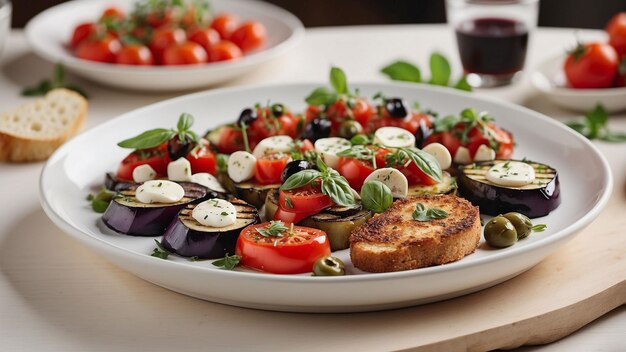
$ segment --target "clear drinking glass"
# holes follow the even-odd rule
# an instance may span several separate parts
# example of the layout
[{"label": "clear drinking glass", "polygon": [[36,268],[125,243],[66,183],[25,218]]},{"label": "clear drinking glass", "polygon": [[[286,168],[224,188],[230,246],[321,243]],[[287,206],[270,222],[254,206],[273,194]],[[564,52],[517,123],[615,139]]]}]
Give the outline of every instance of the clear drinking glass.
[{"label": "clear drinking glass", "polygon": [[0,0],[0,55],[1,55],[10,32],[12,7],[10,0]]},{"label": "clear drinking glass", "polygon": [[446,9],[448,22],[455,32],[457,43],[462,64],[470,85],[477,87],[493,87],[507,85],[513,82],[521,72],[524,66],[530,33],[536,27],[538,14],[538,6],[539,0],[446,0]]}]

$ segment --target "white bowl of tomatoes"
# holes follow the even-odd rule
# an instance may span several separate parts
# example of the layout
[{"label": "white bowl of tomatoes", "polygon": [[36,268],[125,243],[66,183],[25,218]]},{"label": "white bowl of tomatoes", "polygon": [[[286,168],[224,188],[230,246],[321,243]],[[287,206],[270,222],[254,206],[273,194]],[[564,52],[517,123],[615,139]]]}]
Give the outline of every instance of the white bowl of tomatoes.
[{"label": "white bowl of tomatoes", "polygon": [[540,65],[531,78],[535,87],[544,93],[551,101],[563,107],[580,111],[589,111],[599,104],[603,105],[607,111],[612,112],[626,109],[626,12],[616,14],[609,22],[605,30],[608,37],[608,42],[598,41],[580,43],[569,51],[567,55],[554,58]]},{"label": "white bowl of tomatoes", "polygon": [[304,30],[301,22],[292,14],[276,6],[262,2],[249,0],[209,0],[192,1],[161,0],[157,1],[141,0],[78,0],[62,4],[46,10],[31,20],[26,28],[26,35],[34,51],[45,59],[63,64],[72,72],[99,83],[128,89],[154,91],[165,91],[200,88],[221,83],[251,71],[282,55],[301,40]]}]

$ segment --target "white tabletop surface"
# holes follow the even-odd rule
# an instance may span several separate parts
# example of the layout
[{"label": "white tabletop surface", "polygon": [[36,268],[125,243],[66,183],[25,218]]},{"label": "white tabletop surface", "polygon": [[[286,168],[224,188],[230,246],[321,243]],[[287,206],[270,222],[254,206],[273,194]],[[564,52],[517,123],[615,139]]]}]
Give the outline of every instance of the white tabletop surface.
[{"label": "white tabletop surface", "polygon": [[[293,332],[276,332],[274,337],[261,341],[257,335],[237,335],[237,326],[245,325],[249,317],[263,314],[275,319],[297,319],[297,314],[257,312],[201,301],[168,291],[137,278],[112,265],[62,234],[44,214],[39,204],[37,183],[43,163],[26,164],[0,164],[0,345],[3,351],[70,351],[253,350],[307,349],[344,350],[353,344],[339,345],[324,340],[322,336],[306,345],[294,346],[284,342]],[[350,81],[383,81],[387,79],[377,71],[384,65],[398,58],[419,62],[425,68],[430,53],[436,49],[451,58],[455,71],[460,69],[452,34],[442,25],[388,26],[325,28],[308,30],[302,44],[285,59],[280,60],[259,71],[230,83],[236,85],[305,81],[325,82],[330,64],[344,68]],[[52,74],[52,65],[32,54],[22,32],[13,31],[0,61],[0,111],[9,110],[30,99],[19,96],[20,89]],[[562,351],[626,351],[626,308],[621,307],[562,340],[547,346],[523,348],[527,350]],[[70,76],[91,94],[87,130],[126,111],[184,93],[154,94],[122,91],[99,86]],[[518,84],[506,88],[478,91],[477,94],[493,96],[524,105],[562,120],[574,118],[578,114],[555,108],[533,90],[525,76]],[[563,52],[574,40],[574,29],[540,29],[534,34],[527,66],[531,68],[541,61]],[[615,190],[623,189],[626,171],[626,144],[617,145],[595,142],[611,163],[615,179]],[[359,350],[382,350],[394,348],[381,337],[376,344],[360,346]],[[626,114],[612,116],[611,124],[614,129],[626,131]],[[216,325],[233,333],[214,334]],[[599,34],[583,32],[582,36]]]}]

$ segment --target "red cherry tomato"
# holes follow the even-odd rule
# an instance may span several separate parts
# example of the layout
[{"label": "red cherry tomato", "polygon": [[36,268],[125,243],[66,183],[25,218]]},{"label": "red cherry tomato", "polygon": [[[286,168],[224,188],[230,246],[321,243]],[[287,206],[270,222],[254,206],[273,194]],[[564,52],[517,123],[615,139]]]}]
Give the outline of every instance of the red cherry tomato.
[{"label": "red cherry tomato", "polygon": [[405,167],[398,167],[399,171],[404,174],[407,178],[408,183],[412,185],[412,184],[433,185],[439,182],[433,179],[421,170],[415,163],[411,162]]},{"label": "red cherry tomato", "polygon": [[197,147],[185,157],[190,163],[191,167],[192,173],[200,173],[204,172],[209,173],[213,175],[217,175],[217,168],[216,155],[208,149],[208,144],[207,142],[204,148]]},{"label": "red cherry tomato", "polygon": [[233,43],[227,40],[223,40],[210,47],[208,51],[208,57],[210,62],[225,61],[239,58],[243,56],[241,49]]},{"label": "red cherry tomato", "polygon": [[424,143],[424,146],[433,143],[439,143],[443,145],[449,151],[451,156],[454,158],[458,149],[461,145],[461,142],[453,133],[446,131],[434,133],[429,136]]},{"label": "red cherry tomato", "polygon": [[618,63],[618,57],[617,53],[613,47],[607,44],[601,43],[588,43],[590,44],[581,45],[574,50],[567,58],[564,65],[564,70],[568,81],[573,88],[606,88],[612,86],[617,71]]},{"label": "red cherry tomato", "polygon": [[284,210],[297,213],[308,213],[312,215],[318,213],[322,210],[331,206],[333,203],[330,197],[320,192],[321,191],[308,186],[286,191],[280,191],[279,196],[279,207]]},{"label": "red cherry tomato", "polygon": [[136,44],[131,44],[123,47],[118,53],[115,61],[117,64],[136,65],[151,65],[155,62],[151,52],[147,46]]},{"label": "red cherry tomato", "polygon": [[146,17],[146,22],[153,28],[159,28],[171,24],[173,21],[173,12],[168,9],[161,11],[153,11],[149,13]]},{"label": "red cherry tomato", "polygon": [[170,47],[184,42],[186,37],[185,31],[179,28],[174,28],[164,27],[155,30],[152,36],[149,46],[157,63],[162,63],[165,50]]},{"label": "red cherry tomato", "polygon": [[278,117],[271,116],[271,108],[257,108],[257,116],[260,116],[251,124],[249,132],[256,138],[252,138],[256,143],[265,138],[276,135],[287,135],[293,138],[295,138],[298,132],[298,125],[299,119],[293,116],[291,112],[285,111],[282,116]]},{"label": "red cherry tomato", "polygon": [[357,97],[352,100],[352,102],[348,103],[342,99],[338,100],[327,109],[326,113],[332,124],[332,133],[336,135],[342,122],[348,118],[352,118],[361,124],[361,126],[366,130],[363,132],[370,132],[367,130],[369,123],[369,121],[374,111],[372,106],[366,100]]},{"label": "red cherry tomato", "polygon": [[311,272],[315,262],[322,257],[330,255],[330,246],[326,233],[320,230],[306,227],[294,226],[293,233],[284,232],[283,237],[261,236],[256,229],[267,228],[269,222],[246,227],[241,233],[237,241],[235,254],[241,258],[241,265],[262,271],[279,274],[293,274]]},{"label": "red cherry tomato", "polygon": [[259,22],[252,21],[244,23],[240,26],[229,36],[229,40],[236,44],[244,53],[255,49],[261,46],[266,39],[267,34],[264,26]]},{"label": "red cherry tomato", "polygon": [[208,52],[211,47],[216,44],[220,41],[220,37],[218,32],[211,28],[205,28],[201,29],[200,28],[192,30],[188,34],[188,40],[196,43],[200,45]]},{"label": "red cherry tomato", "polygon": [[377,118],[372,121],[373,131],[377,129],[382,127],[386,127],[390,126],[402,128],[410,132],[414,135],[422,128],[429,128],[432,124],[431,120],[427,114],[413,112],[404,118],[397,118],[391,117],[386,115],[381,118]]},{"label": "red cherry tomato", "polygon": [[[217,148],[221,153],[225,153],[229,154],[239,150],[243,150],[244,145],[242,132],[231,127],[223,127],[220,133],[220,137]],[[251,149],[253,148],[251,145]]]},{"label": "red cherry tomato", "polygon": [[114,20],[120,20],[124,19],[125,15],[123,11],[120,9],[116,7],[112,6],[104,10],[101,16],[99,21]]},{"label": "red cherry tomato", "polygon": [[138,166],[146,164],[151,166],[157,173],[157,176],[163,177],[167,176],[167,165],[171,160],[167,151],[167,143],[166,143],[154,148],[135,151],[131,153],[123,159],[118,168],[117,177],[124,180],[133,180],[132,172]]},{"label": "red cherry tomato", "polygon": [[238,24],[238,20],[234,15],[225,13],[219,15],[214,18],[210,26],[212,28],[216,30],[220,35],[221,39],[228,39],[233,32],[237,29]]},{"label": "red cherry tomato", "polygon": [[93,37],[97,34],[99,29],[98,25],[92,22],[86,22],[88,23],[83,23],[79,25],[74,29],[70,43],[70,47],[74,49],[78,47],[78,45],[84,41]]},{"label": "red cherry tomato", "polygon": [[344,176],[352,188],[358,191],[361,189],[365,180],[374,170],[374,169],[371,163],[361,160],[353,158],[341,157],[338,164],[337,171],[343,176]]},{"label": "red cherry tomato", "polygon": [[192,42],[186,42],[184,43],[170,46],[164,51],[162,65],[185,65],[205,63],[207,62],[207,53],[199,44]]},{"label": "red cherry tomato", "polygon": [[276,154],[265,155],[257,159],[255,177],[256,181],[261,184],[281,184],[281,174],[285,166],[290,160],[290,156],[284,154],[278,153]]},{"label": "red cherry tomato", "polygon": [[292,223],[297,224],[304,219],[317,213],[295,212],[285,210],[279,207],[274,214],[273,220],[279,221],[278,220],[282,221],[286,223]]},{"label": "red cherry tomato", "polygon": [[626,56],[626,12],[622,12],[613,16],[607,25],[605,29],[609,36],[609,44],[612,45],[617,52],[620,57]]},{"label": "red cherry tomato", "polygon": [[121,50],[121,44],[119,40],[112,36],[107,34],[101,39],[93,39],[81,42],[76,50],[76,56],[82,59],[101,62],[111,63],[115,61],[117,53]]}]

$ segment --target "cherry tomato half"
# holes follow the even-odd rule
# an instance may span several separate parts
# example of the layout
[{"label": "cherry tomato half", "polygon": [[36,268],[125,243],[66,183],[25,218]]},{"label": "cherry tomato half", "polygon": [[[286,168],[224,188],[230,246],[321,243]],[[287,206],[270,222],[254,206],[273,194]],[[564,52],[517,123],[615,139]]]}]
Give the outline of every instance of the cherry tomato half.
[{"label": "cherry tomato half", "polygon": [[255,177],[256,181],[261,184],[281,184],[281,174],[285,166],[290,160],[290,156],[282,153],[265,155],[257,159]]},{"label": "cherry tomato half", "polygon": [[[243,149],[244,144],[243,140],[243,136],[241,131],[231,127],[223,127],[220,133],[220,138],[217,147],[220,152],[229,154]],[[251,149],[253,148],[251,145]]]},{"label": "cherry tomato half", "polygon": [[193,174],[205,172],[213,175],[217,175],[217,168],[216,155],[208,149],[208,141],[203,148],[199,147],[194,148],[185,158],[190,162],[191,168]]},{"label": "cherry tomato half", "polygon": [[269,223],[263,223],[246,227],[241,233],[237,241],[235,254],[241,257],[241,265],[261,271],[279,274],[294,274],[310,272],[315,262],[321,257],[330,255],[330,247],[327,235],[324,231],[306,227],[294,226],[293,233],[283,232],[283,237],[264,237],[256,229],[266,228]]},{"label": "cherry tomato half", "polygon": [[259,22],[253,21],[244,23],[240,26],[229,36],[229,40],[236,44],[243,52],[247,52],[255,49],[261,46],[266,39],[267,33],[265,27]]},{"label": "cherry tomato half", "polygon": [[138,166],[146,164],[151,166],[157,173],[157,176],[163,177],[167,175],[167,165],[171,160],[167,151],[167,143],[166,143],[154,148],[134,151],[124,158],[118,167],[117,176],[119,179],[128,180],[133,180],[132,172]]},{"label": "cherry tomato half", "polygon": [[308,186],[286,191],[280,191],[279,196],[279,207],[287,211],[299,213],[306,213],[315,214],[326,208],[330,207],[333,203],[330,197],[322,193],[318,190]]},{"label": "cherry tomato half", "polygon": [[374,171],[374,169],[371,163],[366,161],[353,158],[341,157],[338,164],[337,170],[341,175],[345,177],[351,187],[359,192],[366,178]]},{"label": "cherry tomato half", "polygon": [[586,89],[611,87],[618,68],[618,57],[617,53],[613,47],[607,44],[601,43],[591,43],[580,45],[568,55],[564,65],[564,70],[568,81],[573,88],[586,88]]}]

